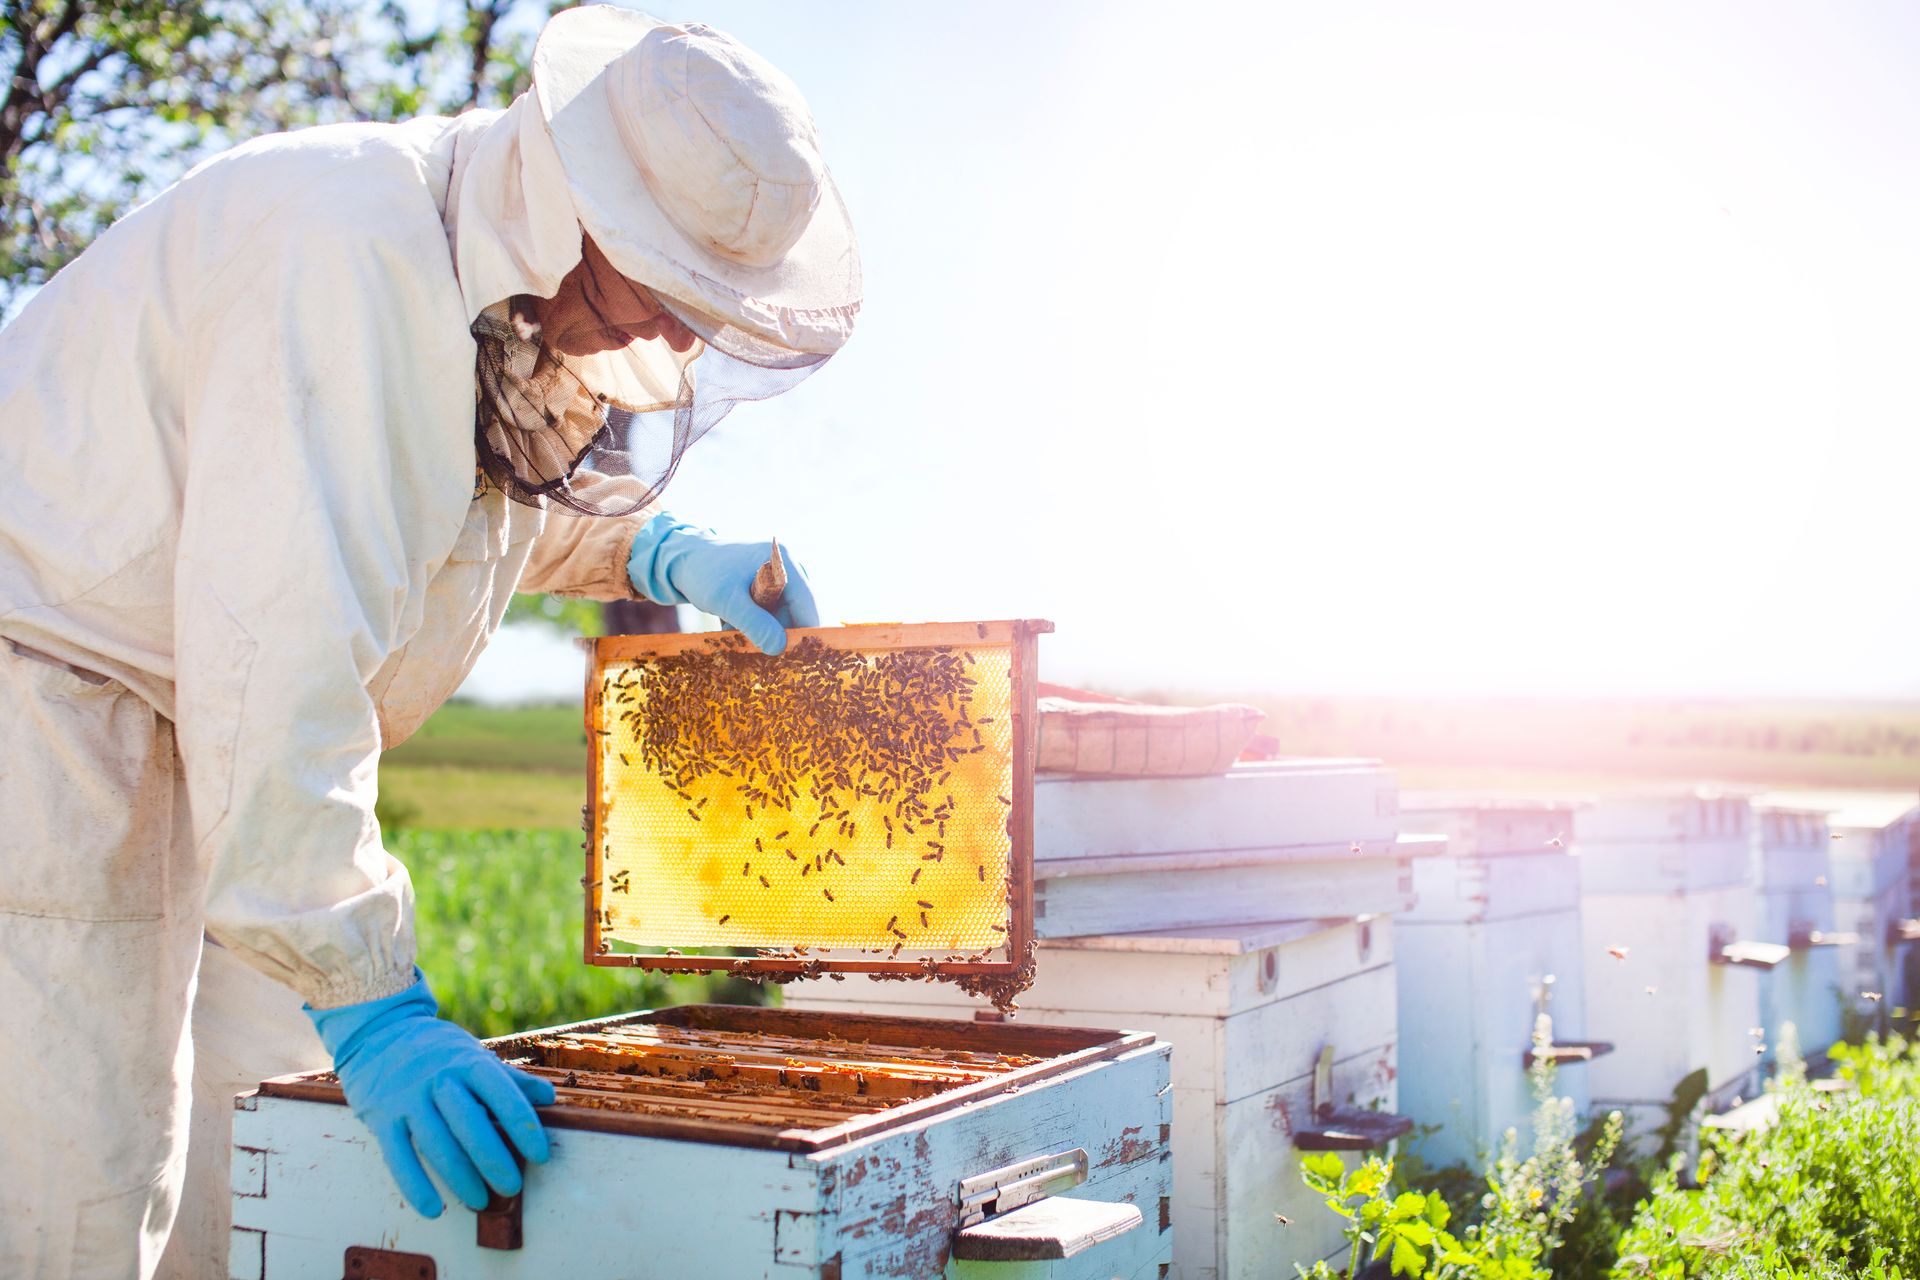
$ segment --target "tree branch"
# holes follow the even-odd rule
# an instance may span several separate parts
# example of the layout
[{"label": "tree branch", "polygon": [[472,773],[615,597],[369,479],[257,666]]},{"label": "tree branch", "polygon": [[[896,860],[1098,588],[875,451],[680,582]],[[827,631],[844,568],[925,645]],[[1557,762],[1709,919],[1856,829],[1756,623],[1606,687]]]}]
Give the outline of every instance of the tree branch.
[{"label": "tree branch", "polygon": [[468,25],[471,43],[471,56],[468,92],[465,106],[471,108],[478,104],[484,84],[494,27],[502,14],[497,2],[468,6]]}]

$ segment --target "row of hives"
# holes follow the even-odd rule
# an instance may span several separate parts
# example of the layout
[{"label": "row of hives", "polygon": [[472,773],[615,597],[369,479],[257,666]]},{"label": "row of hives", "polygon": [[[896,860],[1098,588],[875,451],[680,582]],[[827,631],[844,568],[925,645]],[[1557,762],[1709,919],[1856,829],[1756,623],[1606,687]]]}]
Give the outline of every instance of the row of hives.
[{"label": "row of hives", "polygon": [[[1753,1097],[1791,1022],[1801,1051],[1813,1056],[1840,1033],[1843,1004],[1873,1018],[1906,1000],[1899,968],[1911,910],[1907,848],[1920,820],[1904,803],[1830,818],[1821,806],[1692,792],[1582,803],[1399,794],[1392,772],[1371,761],[1293,760],[1236,767],[1227,777],[1147,780],[1041,778],[1036,785],[1035,926],[1042,939],[1037,983],[1022,999],[1019,1020],[1149,1030],[1173,1045],[1174,1274],[1196,1280],[1269,1275],[1336,1250],[1335,1223],[1298,1181],[1301,1150],[1408,1148],[1437,1163],[1475,1160],[1530,1110],[1526,1069],[1540,1012],[1551,1016],[1559,1091],[1584,1108],[1624,1110],[1639,1123],[1661,1114],[1682,1079],[1704,1071],[1710,1109]],[[952,1017],[970,1012],[968,998],[941,986],[851,983],[789,987],[789,1004]]]}]

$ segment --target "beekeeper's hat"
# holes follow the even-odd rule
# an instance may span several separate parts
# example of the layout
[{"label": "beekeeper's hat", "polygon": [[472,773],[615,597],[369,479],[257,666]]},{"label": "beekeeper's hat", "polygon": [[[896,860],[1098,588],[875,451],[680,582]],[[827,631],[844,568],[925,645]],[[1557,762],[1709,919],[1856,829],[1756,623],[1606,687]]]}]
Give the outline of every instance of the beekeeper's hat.
[{"label": "beekeeper's hat", "polygon": [[837,351],[850,335],[861,298],[861,273],[854,231],[822,157],[812,117],[797,88],[778,69],[724,33],[701,24],[671,25],[630,10],[598,4],[561,11],[546,24],[533,59],[533,94],[560,157],[579,222],[620,272],[658,293],[713,345],[723,348],[766,344],[821,357]]}]

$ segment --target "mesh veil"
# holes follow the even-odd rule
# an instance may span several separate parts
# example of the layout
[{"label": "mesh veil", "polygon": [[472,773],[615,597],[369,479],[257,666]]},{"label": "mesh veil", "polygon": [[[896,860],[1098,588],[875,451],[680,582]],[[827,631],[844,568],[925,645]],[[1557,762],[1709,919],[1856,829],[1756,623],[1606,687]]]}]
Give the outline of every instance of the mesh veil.
[{"label": "mesh veil", "polygon": [[488,308],[471,327],[477,345],[475,442],[480,469],[512,499],[536,507],[551,501],[586,516],[624,516],[638,511],[660,497],[686,450],[741,402],[772,398],[803,381],[829,357],[798,353],[773,345],[699,313],[670,307],[702,340],[702,349],[683,368],[671,404],[647,408],[622,407],[596,379],[592,363],[558,353],[538,339],[537,329],[515,321],[522,312],[519,299]]}]

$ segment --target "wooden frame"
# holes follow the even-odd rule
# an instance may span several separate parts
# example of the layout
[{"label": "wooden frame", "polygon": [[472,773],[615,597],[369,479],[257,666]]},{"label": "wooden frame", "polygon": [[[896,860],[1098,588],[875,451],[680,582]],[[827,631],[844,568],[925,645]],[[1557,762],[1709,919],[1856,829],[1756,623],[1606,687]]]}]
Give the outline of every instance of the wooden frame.
[{"label": "wooden frame", "polygon": [[[589,1020],[519,1033],[485,1042],[505,1059],[538,1037],[601,1030],[644,1021],[668,1025],[733,1024],[733,1029],[779,1033],[785,1030],[818,1037],[859,1041],[877,1036],[916,1037],[929,1046],[1047,1056],[1043,1061],[822,1128],[781,1129],[682,1116],[641,1114],[567,1105],[564,1100],[538,1110],[544,1123],[556,1127],[807,1153],[839,1147],[1078,1070],[1096,1062],[1118,1058],[1156,1042],[1153,1034],[1090,1029],[718,1005],[685,1005]],[[261,1083],[257,1091],[264,1096],[337,1104],[345,1102],[341,1087],[332,1073],[318,1072],[272,1078]]]},{"label": "wooden frame", "polygon": [[589,743],[584,958],[591,965],[675,971],[723,972],[743,976],[795,977],[830,972],[925,977],[930,971],[942,975],[1013,978],[1029,965],[1034,943],[1034,783],[1038,735],[1036,680],[1037,636],[1054,631],[1051,621],[1029,619],[969,622],[910,624],[897,623],[789,629],[790,643],[810,638],[834,648],[866,650],[987,647],[1010,649],[1012,786],[1010,819],[1009,919],[1004,961],[872,960],[817,953],[804,958],[616,953],[605,950],[601,929],[602,843],[598,798],[601,788],[599,739],[607,733],[601,675],[606,664],[706,649],[738,648],[747,644],[737,631],[640,636],[605,636],[581,642],[588,653],[585,711]]}]

